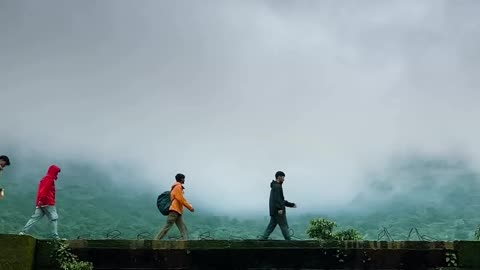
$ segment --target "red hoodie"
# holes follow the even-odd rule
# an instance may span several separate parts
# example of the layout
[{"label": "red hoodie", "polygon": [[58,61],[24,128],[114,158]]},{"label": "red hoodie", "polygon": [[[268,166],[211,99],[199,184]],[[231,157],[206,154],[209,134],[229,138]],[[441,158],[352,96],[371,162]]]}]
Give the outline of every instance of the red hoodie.
[{"label": "red hoodie", "polygon": [[51,165],[48,170],[46,175],[40,180],[37,195],[36,202],[36,206],[47,206],[47,205],[51,206],[55,205],[55,183],[54,183],[57,178],[58,174],[61,170],[57,165]]}]

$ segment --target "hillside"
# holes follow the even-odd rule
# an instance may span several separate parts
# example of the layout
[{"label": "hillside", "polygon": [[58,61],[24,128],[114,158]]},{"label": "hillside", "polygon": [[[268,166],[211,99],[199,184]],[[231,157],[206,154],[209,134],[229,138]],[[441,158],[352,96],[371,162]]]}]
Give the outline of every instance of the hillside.
[{"label": "hillside", "polygon": [[[395,240],[407,239],[410,230],[415,227],[425,239],[451,240],[456,239],[473,239],[474,230],[480,221],[479,175],[463,163],[449,163],[442,160],[425,160],[417,159],[389,168],[384,172],[371,177],[370,185],[353,201],[351,209],[342,209],[334,214],[312,213],[299,215],[289,214],[289,223],[297,239],[304,239],[309,220],[316,217],[326,217],[335,221],[343,228],[356,228],[366,239],[377,240],[384,226]],[[62,172],[57,189],[59,220],[59,231],[62,237],[73,238],[124,238],[128,239],[145,238],[152,238],[165,221],[156,208],[155,201],[159,192],[136,186],[134,182],[127,184],[116,181],[109,174],[84,164],[68,164]],[[1,180],[1,185],[6,188],[6,199],[0,201],[0,233],[17,233],[26,222],[32,213],[35,194],[38,181],[45,171],[42,163],[30,159],[22,161],[14,168],[9,168]],[[268,222],[268,216],[242,217],[233,217],[221,213],[217,214],[207,213],[200,206],[195,214],[186,213],[185,218],[191,239],[255,239],[264,229]],[[47,236],[48,228],[45,219],[31,233],[37,236]],[[180,236],[175,226],[168,235],[173,238]],[[278,228],[271,237],[275,239],[282,239]],[[410,239],[419,239],[414,230]]]}]

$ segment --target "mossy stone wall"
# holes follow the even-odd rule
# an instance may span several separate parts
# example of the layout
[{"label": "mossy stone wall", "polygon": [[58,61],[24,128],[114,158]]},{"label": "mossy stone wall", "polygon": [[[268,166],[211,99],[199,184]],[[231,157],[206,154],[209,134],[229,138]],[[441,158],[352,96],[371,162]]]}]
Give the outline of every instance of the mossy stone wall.
[{"label": "mossy stone wall", "polygon": [[0,234],[0,270],[28,270],[33,269],[35,252],[36,248],[36,239],[32,237],[28,236],[12,235],[4,234]]}]

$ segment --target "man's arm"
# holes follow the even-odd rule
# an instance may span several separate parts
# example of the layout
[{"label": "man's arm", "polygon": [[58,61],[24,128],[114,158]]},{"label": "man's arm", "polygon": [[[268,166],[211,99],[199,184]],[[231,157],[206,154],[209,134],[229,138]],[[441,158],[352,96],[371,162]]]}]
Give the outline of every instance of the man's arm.
[{"label": "man's arm", "polygon": [[[4,188],[0,188],[0,199],[4,199],[3,198],[5,194],[4,193]],[[3,168],[0,167],[0,179],[3,173]]]},{"label": "man's arm", "polygon": [[180,186],[174,188],[174,199],[176,199],[183,205],[192,212],[193,208],[191,204],[187,201],[183,195],[183,193]]},{"label": "man's arm", "polygon": [[296,206],[295,203],[290,202],[286,200],[284,202],[286,207],[295,207]]}]

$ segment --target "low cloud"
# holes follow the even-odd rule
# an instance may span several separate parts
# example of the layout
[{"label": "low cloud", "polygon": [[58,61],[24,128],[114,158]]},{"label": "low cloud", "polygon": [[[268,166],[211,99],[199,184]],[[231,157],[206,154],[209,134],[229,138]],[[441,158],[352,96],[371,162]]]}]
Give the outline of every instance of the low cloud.
[{"label": "low cloud", "polygon": [[351,201],[368,182],[367,172],[384,166],[397,153],[421,152],[431,155],[463,154],[474,164],[479,164],[480,130],[475,123],[480,111],[478,105],[480,80],[477,75],[480,65],[478,54],[480,21],[475,13],[480,3],[469,1],[454,4],[448,1],[399,1],[389,4],[379,1],[366,1],[354,4],[341,1],[306,1],[299,3],[269,1],[228,3],[219,1],[169,3],[152,1],[133,4],[126,1],[78,2],[50,1],[7,1],[0,4],[0,98],[2,102],[1,145],[36,152],[55,160],[65,159],[90,162],[102,166],[120,164],[138,176],[138,184],[152,185],[160,190],[168,188],[177,172],[187,174],[187,196],[212,208],[228,211],[262,211],[268,201],[269,184],[276,170],[286,171],[285,196],[306,211],[339,207]]}]

